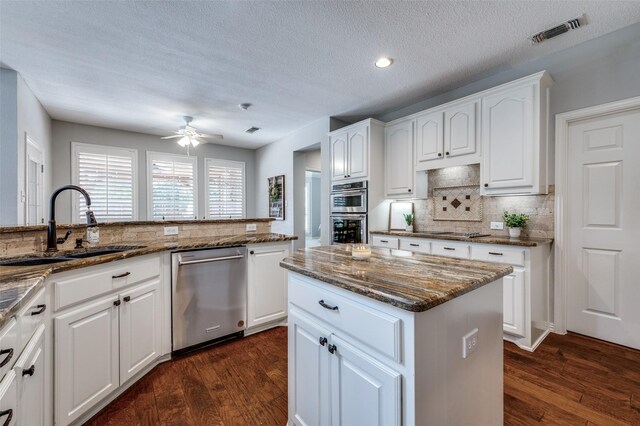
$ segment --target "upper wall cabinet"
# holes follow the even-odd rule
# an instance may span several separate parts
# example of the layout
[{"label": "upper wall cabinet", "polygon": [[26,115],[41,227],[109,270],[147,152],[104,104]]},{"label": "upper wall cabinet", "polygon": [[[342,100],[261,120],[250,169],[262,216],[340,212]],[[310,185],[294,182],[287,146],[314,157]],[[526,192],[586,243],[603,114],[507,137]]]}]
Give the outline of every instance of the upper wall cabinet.
[{"label": "upper wall cabinet", "polygon": [[414,190],[413,156],[414,134],[413,130],[414,126],[414,121],[410,120],[397,123],[386,127],[385,132],[385,192],[387,196],[409,196],[413,194]]},{"label": "upper wall cabinet", "polygon": [[481,174],[482,178],[481,186],[484,195],[531,194],[544,194],[548,192],[547,173],[547,141],[548,89],[553,83],[547,72],[543,72],[496,88],[482,97],[482,141],[483,149]]},{"label": "upper wall cabinet", "polygon": [[443,108],[439,107],[435,110],[424,111],[416,116],[415,163],[417,170],[424,170],[476,163],[480,162],[478,149],[479,131],[479,98],[460,102],[454,102]]},{"label": "upper wall cabinet", "polygon": [[[380,141],[382,137],[378,135],[382,132],[382,123],[376,121],[371,119],[368,119],[341,129],[330,134],[331,160],[331,173],[332,181],[351,180],[368,179],[372,156],[380,158],[381,153],[374,153],[375,150],[381,151]],[[372,138],[375,146],[372,150]]]}]

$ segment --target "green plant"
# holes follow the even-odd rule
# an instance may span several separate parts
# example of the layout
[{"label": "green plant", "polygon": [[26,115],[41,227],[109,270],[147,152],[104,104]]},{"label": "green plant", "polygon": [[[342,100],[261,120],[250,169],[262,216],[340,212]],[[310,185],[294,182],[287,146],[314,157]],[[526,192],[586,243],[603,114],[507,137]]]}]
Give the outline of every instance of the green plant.
[{"label": "green plant", "polygon": [[403,214],[405,222],[406,222],[407,226],[411,226],[413,224],[414,218],[413,214]]},{"label": "green plant", "polygon": [[274,181],[270,186],[269,191],[270,198],[272,202],[277,202],[280,196],[280,192],[278,184]]},{"label": "green plant", "polygon": [[503,215],[503,219],[507,227],[512,228],[525,228],[529,219],[529,216],[525,214],[511,213],[511,215],[508,211],[504,211]]}]

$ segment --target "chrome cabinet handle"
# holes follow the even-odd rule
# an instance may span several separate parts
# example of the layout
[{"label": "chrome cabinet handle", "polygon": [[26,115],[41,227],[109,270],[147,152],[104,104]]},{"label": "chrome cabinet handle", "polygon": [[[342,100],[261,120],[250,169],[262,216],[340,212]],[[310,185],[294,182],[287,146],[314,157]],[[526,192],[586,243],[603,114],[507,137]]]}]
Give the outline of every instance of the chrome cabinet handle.
[{"label": "chrome cabinet handle", "polygon": [[112,276],[112,280],[113,279],[123,278],[128,276],[132,273],[128,272],[125,272],[125,273],[117,275]]},{"label": "chrome cabinet handle", "polygon": [[12,358],[14,353],[14,348],[9,348],[11,349],[5,349],[0,351],[0,355],[4,355],[7,354],[7,355],[0,363],[0,368],[3,367],[9,363],[9,362]]},{"label": "chrome cabinet handle", "polygon": [[35,307],[39,310],[31,312],[32,317],[33,316],[38,315],[42,313],[46,310],[46,304],[39,304]]},{"label": "chrome cabinet handle", "polygon": [[320,300],[318,303],[324,308],[326,309],[333,310],[337,311],[338,310],[338,306],[332,306],[326,303],[325,302],[324,300]]}]

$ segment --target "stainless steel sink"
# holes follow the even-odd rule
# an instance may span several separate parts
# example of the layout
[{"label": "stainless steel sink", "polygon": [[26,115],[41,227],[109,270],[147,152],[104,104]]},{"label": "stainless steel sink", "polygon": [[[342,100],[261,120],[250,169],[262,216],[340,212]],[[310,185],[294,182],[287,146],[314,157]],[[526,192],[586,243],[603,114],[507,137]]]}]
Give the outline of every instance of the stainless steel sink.
[{"label": "stainless steel sink", "polygon": [[32,266],[43,265],[75,260],[85,258],[95,257],[103,255],[112,254],[134,249],[144,248],[146,246],[117,246],[107,247],[109,246],[92,249],[85,249],[78,251],[62,253],[58,256],[53,257],[41,256],[26,256],[10,259],[0,260],[0,266]]}]

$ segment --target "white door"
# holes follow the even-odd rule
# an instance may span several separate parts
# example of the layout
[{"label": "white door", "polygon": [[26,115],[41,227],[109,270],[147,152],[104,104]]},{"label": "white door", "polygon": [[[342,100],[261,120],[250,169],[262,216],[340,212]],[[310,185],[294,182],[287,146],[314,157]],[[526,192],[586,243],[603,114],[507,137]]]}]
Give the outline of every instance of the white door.
[{"label": "white door", "polygon": [[32,339],[16,364],[16,370],[19,374],[18,378],[19,382],[19,422],[23,425],[43,426],[45,423],[45,371],[44,371],[45,359],[44,352],[45,326],[41,325],[35,333]]},{"label": "white door", "polygon": [[350,178],[362,178],[367,177],[368,169],[368,126],[363,126],[356,129],[349,131],[348,156],[348,169],[347,176]]},{"label": "white door", "polygon": [[332,180],[342,180],[347,178],[347,148],[348,144],[347,133],[336,134],[331,136],[331,166]]},{"label": "white door", "polygon": [[15,426],[19,415],[18,411],[17,396],[17,380],[15,370],[9,370],[0,383],[0,421],[3,426]]},{"label": "white door", "polygon": [[525,273],[523,268],[514,267],[513,273],[503,278],[503,332],[520,336],[525,336]]},{"label": "white door", "polygon": [[67,425],[96,404],[119,386],[118,360],[119,356],[118,329],[118,306],[114,305],[115,300],[105,299],[76,309],[55,318],[55,390],[54,394],[56,425]]},{"label": "white door", "polygon": [[26,142],[26,183],[25,187],[26,195],[25,225],[36,225],[44,223],[44,195],[43,184],[44,166],[43,153],[27,135]]},{"label": "white door", "polygon": [[288,361],[288,379],[289,383],[288,404],[289,421],[298,426],[323,426],[331,424],[329,408],[329,353],[327,349],[329,343],[330,333],[304,314],[292,308],[289,314],[288,339],[289,343]]},{"label": "white door", "polygon": [[476,153],[476,116],[478,103],[474,101],[445,111],[444,116],[444,137],[445,157],[451,157]]},{"label": "white door", "polygon": [[437,112],[424,115],[417,118],[416,123],[416,163],[442,158],[444,154],[443,139],[443,112]]},{"label": "white door", "polygon": [[281,246],[260,246],[250,249],[248,272],[248,328],[287,317],[287,277],[286,270],[280,267],[280,261],[289,254],[288,248]]},{"label": "white door", "polygon": [[411,195],[413,191],[413,121],[407,121],[388,126],[385,130],[385,183],[387,195]]},{"label": "white door", "polygon": [[124,383],[133,376],[160,356],[161,314],[160,282],[158,278],[119,295],[122,302],[119,309],[120,333],[120,383]]},{"label": "white door", "polygon": [[580,333],[634,348],[640,349],[640,288],[637,269],[640,252],[638,240],[640,233],[640,222],[637,217],[640,210],[640,192],[638,185],[640,181],[640,108],[631,111],[571,122],[568,131],[568,179],[567,192],[569,245],[568,250],[567,299],[567,329]]},{"label": "white door", "polygon": [[534,98],[534,86],[527,86],[485,97],[482,101],[483,167],[483,186],[490,189],[503,188],[513,189],[516,193],[519,188],[530,188],[533,184],[534,140],[534,112],[533,108]]},{"label": "white door", "polygon": [[331,355],[331,409],[333,425],[367,425],[390,426],[401,424],[401,375],[352,346],[333,334],[330,344],[335,345],[334,351]]}]

